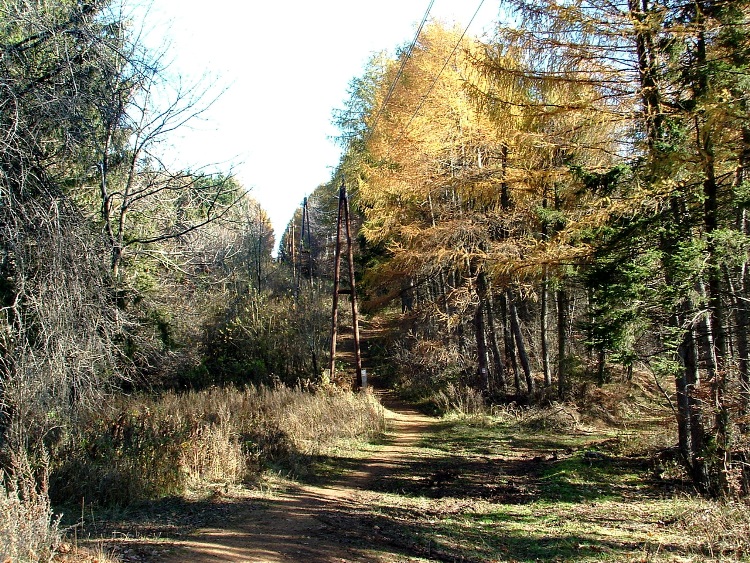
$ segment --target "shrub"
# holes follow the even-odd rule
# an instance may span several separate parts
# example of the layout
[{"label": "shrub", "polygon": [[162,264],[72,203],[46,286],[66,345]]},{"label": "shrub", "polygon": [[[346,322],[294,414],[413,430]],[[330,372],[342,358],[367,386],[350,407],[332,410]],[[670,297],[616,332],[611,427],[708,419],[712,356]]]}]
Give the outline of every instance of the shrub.
[{"label": "shrub", "polygon": [[441,414],[445,414],[445,393],[451,394],[450,385],[454,390],[466,387],[466,374],[472,371],[466,360],[455,345],[436,340],[421,339],[412,341],[399,341],[392,344],[388,363],[399,366],[398,375],[394,383],[399,395],[403,398],[421,405],[426,410]]},{"label": "shrub", "polygon": [[554,403],[545,407],[533,407],[520,411],[523,413],[520,422],[523,427],[529,430],[536,431],[573,431],[579,428],[581,423],[579,414],[575,407],[564,403]]},{"label": "shrub", "polygon": [[493,406],[491,410],[492,418],[501,424],[514,425],[529,431],[556,431],[567,432],[579,430],[581,426],[580,416],[575,407],[565,403],[553,403],[546,406],[519,407],[515,404]]},{"label": "shrub", "polygon": [[14,474],[5,476],[0,486],[0,561],[11,561],[15,563],[37,563],[51,561],[61,540],[61,534],[58,528],[59,518],[54,516],[50,506],[46,477],[38,484],[26,460],[15,463]]},{"label": "shrub", "polygon": [[289,300],[275,298],[266,293],[254,291],[239,296],[228,308],[217,313],[213,321],[206,323],[202,345],[204,361],[203,370],[195,370],[179,380],[180,384],[197,388],[211,383],[224,384],[269,384],[276,378],[289,385],[297,385],[302,378],[318,382],[322,374],[321,358],[325,357],[327,339],[329,332],[331,303],[328,296],[312,289],[302,290],[292,304]]}]

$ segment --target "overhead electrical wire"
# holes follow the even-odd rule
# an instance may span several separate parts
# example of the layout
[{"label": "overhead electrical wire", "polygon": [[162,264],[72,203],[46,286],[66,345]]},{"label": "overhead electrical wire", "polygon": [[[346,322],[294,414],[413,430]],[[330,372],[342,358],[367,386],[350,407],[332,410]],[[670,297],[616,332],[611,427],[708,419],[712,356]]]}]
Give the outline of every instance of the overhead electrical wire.
[{"label": "overhead electrical wire", "polygon": [[432,82],[426,94],[421,99],[419,104],[407,123],[403,128],[396,142],[397,145],[407,132],[411,124],[421,110],[424,104],[429,97],[431,93],[443,72],[454,55],[456,51],[483,5],[485,0],[480,0],[479,4],[472,17],[454,47],[450,54],[445,61],[441,69]]},{"label": "overhead electrical wire", "polygon": [[420,24],[406,54],[403,58],[398,71],[381,105],[374,122],[365,140],[365,144],[367,144],[375,131],[379,120],[393,93],[398,82],[418,40],[422,30],[428,18],[435,0],[430,0],[429,4],[427,8]]},{"label": "overhead electrical wire", "polygon": [[[420,23],[406,54],[403,58],[397,74],[392,82],[376,116],[375,120],[365,140],[365,144],[369,141],[375,131],[380,118],[391,97],[407,63],[411,56],[424,26],[430,14],[432,8],[435,0],[431,0]],[[479,4],[472,17],[438,73],[432,82],[427,92],[421,99],[419,104],[410,118],[406,125],[402,130],[397,142],[401,140],[429,97],[437,82],[450,61],[454,57],[456,51],[482,7],[485,0],[480,0]],[[325,215],[332,217],[334,212],[326,212],[312,202],[308,202],[308,206],[313,207],[318,214]]]}]

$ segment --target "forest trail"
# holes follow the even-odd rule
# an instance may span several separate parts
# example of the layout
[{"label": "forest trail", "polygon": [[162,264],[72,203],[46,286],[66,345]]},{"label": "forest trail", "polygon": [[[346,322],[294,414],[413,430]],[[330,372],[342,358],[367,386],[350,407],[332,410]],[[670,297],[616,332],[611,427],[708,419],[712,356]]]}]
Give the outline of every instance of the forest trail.
[{"label": "forest trail", "polygon": [[386,411],[388,430],[384,444],[372,455],[361,462],[361,466],[324,485],[298,484],[287,490],[260,501],[256,499],[235,503],[223,524],[198,530],[183,539],[175,541],[169,553],[161,555],[157,560],[167,563],[190,561],[199,563],[232,562],[307,562],[311,563],[399,561],[414,561],[402,548],[379,541],[377,529],[360,516],[371,511],[371,503],[379,493],[369,487],[379,479],[413,463],[418,455],[417,445],[421,437],[437,421],[384,394],[382,398]]}]

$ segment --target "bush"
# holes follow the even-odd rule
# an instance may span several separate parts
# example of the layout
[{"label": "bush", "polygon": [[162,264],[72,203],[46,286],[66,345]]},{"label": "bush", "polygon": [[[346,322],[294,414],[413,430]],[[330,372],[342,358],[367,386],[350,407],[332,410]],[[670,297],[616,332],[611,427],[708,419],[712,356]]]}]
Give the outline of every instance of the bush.
[{"label": "bush", "polygon": [[38,485],[27,461],[15,463],[14,474],[5,476],[0,486],[0,561],[11,561],[15,563],[35,563],[51,561],[61,540],[61,534],[58,528],[59,518],[54,516],[50,506],[50,501],[47,491],[47,481],[44,477]]},{"label": "bush", "polygon": [[581,426],[580,416],[575,407],[564,403],[552,403],[551,405],[545,406],[520,407],[515,404],[493,406],[491,410],[491,417],[501,424],[514,425],[528,431],[552,431],[569,432],[579,430]]},{"label": "bush", "polygon": [[154,411],[154,402],[142,400],[129,405],[122,403],[102,406],[80,417],[67,442],[61,445],[54,455],[57,461],[51,476],[51,494],[56,502],[78,502],[83,498],[87,502],[108,505],[125,505],[138,500],[180,493],[184,489],[179,464],[182,444],[189,438],[189,428],[184,422],[168,413]]},{"label": "bush", "polygon": [[388,363],[399,366],[397,379],[395,386],[400,396],[408,400],[422,405],[425,409],[438,414],[443,414],[454,407],[445,405],[446,395],[450,396],[454,391],[465,388],[466,374],[471,371],[465,359],[454,345],[447,345],[442,341],[423,339],[407,342],[398,341],[392,345]]},{"label": "bush", "polygon": [[533,407],[523,410],[520,423],[524,428],[534,431],[562,431],[569,432],[579,429],[581,423],[579,414],[575,407],[564,403],[555,403],[545,407]]},{"label": "bush", "polygon": [[318,383],[322,374],[321,358],[325,357],[330,327],[330,297],[310,288],[301,291],[295,300],[275,298],[267,293],[252,291],[239,297],[225,310],[220,311],[211,322],[206,323],[202,345],[204,361],[203,368],[177,380],[180,385],[198,388],[207,384],[268,384],[277,379],[288,385],[297,385],[303,378]]}]

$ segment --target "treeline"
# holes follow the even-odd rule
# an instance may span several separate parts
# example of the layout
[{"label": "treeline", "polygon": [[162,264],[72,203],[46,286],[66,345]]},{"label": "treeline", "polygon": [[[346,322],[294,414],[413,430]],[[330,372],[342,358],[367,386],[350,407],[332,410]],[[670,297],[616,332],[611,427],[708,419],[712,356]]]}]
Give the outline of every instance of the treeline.
[{"label": "treeline", "polygon": [[[375,56],[362,76],[353,81],[347,106],[335,114],[346,152],[330,185],[319,188],[317,202],[331,200],[334,186],[345,179],[361,216],[363,280],[370,307],[401,306],[402,332],[390,351],[408,386],[439,387],[457,380],[481,390],[492,400],[529,402],[570,398],[585,381],[603,384],[614,376],[631,377],[634,369],[649,371],[666,391],[677,418],[680,458],[698,488],[708,494],[748,492],[750,377],[748,373],[748,191],[750,187],[749,6],[744,1],[587,3],[575,4],[521,0],[503,4],[515,25],[500,27],[491,41],[476,41],[436,24],[424,29],[413,49],[404,48],[395,58]],[[319,240],[308,242],[310,254],[323,252],[330,229]],[[302,228],[300,217],[285,235]]]},{"label": "treeline", "polygon": [[[204,386],[234,377],[216,350],[231,311],[250,295],[260,295],[273,280],[272,255],[274,237],[267,214],[227,170],[215,173],[208,162],[191,169],[172,166],[167,142],[173,131],[204,111],[213,101],[211,91],[200,84],[189,86],[171,76],[162,53],[144,48],[134,19],[120,3],[104,0],[85,3],[73,1],[30,2],[0,1],[0,312],[0,470],[10,470],[23,455],[40,456],[61,446],[84,410],[118,393]],[[225,369],[210,373],[215,364]]]},{"label": "treeline", "polygon": [[435,390],[459,382],[480,390],[488,400],[530,402],[572,398],[583,385],[648,370],[664,388],[676,413],[680,457],[698,487],[707,494],[747,492],[749,410],[747,265],[750,152],[748,5],[745,1],[592,3],[580,5],[517,1],[504,7],[515,23],[482,43],[435,24],[424,29],[416,45],[393,58],[377,56],[351,85],[349,102],[335,115],[345,153],[333,178],[310,196],[282,236],[278,261],[272,260],[273,236],[267,215],[230,174],[170,167],[165,142],[173,130],[212,103],[209,91],[170,80],[161,54],[147,50],[117,3],[65,2],[0,2],[0,118],[3,133],[0,148],[0,465],[7,469],[18,452],[62,451],[83,408],[120,391],[198,388],[212,385],[274,382],[319,384],[327,364],[331,269],[339,184],[345,180],[355,206],[360,284],[369,311],[395,306],[399,324],[388,351],[406,388]]}]

